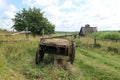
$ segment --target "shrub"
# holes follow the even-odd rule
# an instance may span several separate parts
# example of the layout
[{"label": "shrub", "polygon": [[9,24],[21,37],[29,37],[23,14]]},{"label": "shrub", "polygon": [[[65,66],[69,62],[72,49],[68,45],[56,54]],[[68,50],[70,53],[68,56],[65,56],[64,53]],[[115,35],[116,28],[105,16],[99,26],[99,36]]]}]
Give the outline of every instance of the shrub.
[{"label": "shrub", "polygon": [[114,30],[114,32],[112,31],[110,32],[101,32],[93,33],[92,36],[96,36],[96,38],[105,39],[109,39],[113,40],[120,39],[120,33],[119,32],[115,32]]}]

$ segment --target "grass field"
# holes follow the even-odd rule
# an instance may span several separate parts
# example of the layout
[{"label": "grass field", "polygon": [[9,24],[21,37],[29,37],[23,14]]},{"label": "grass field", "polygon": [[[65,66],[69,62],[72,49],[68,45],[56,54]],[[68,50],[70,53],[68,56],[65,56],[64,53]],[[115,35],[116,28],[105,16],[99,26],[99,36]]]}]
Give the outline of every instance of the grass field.
[{"label": "grass field", "polygon": [[39,37],[31,37],[29,41],[11,42],[0,43],[0,80],[120,80],[120,52],[116,53],[112,51],[108,52],[107,49],[107,47],[112,46],[118,48],[116,49],[120,49],[120,42],[104,41],[98,41],[98,42],[101,46],[102,47],[96,48],[93,46],[93,38],[91,37],[85,37],[79,38],[75,40],[76,46],[77,46],[76,49],[75,61],[73,65],[67,64],[65,69],[57,64],[53,64],[52,57],[46,54],[44,59],[42,63],[40,65],[36,65],[35,62],[35,57],[36,51],[39,41]]}]

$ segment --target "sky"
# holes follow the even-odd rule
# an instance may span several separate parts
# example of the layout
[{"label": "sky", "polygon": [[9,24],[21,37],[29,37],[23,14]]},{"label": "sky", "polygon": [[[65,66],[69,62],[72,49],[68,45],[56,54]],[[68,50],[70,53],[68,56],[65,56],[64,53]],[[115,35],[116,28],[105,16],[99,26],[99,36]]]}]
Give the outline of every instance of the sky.
[{"label": "sky", "polygon": [[34,8],[32,7],[40,8],[43,13],[44,11],[44,17],[45,17],[52,23],[56,26],[55,29],[57,31],[79,31],[82,26],[83,28],[86,24],[90,24],[90,26],[95,27],[100,31],[113,30],[120,30],[120,0],[0,0],[0,28],[9,30],[13,30],[10,28],[12,27],[14,23],[12,22],[12,18],[14,18],[15,14],[20,11],[24,8],[28,9],[29,7]]}]

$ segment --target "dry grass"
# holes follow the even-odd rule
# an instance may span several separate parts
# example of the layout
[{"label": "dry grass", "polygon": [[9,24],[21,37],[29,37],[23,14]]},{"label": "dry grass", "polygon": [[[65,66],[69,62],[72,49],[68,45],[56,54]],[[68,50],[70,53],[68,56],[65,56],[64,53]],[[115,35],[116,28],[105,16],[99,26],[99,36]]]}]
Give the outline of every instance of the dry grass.
[{"label": "dry grass", "polygon": [[[34,37],[30,36],[31,37],[29,41],[24,41],[13,43],[0,43],[0,80],[27,80],[25,79],[32,80],[120,80],[120,55],[118,54],[112,54],[112,52],[107,52],[106,48],[105,47],[97,48],[91,47],[91,44],[93,44],[93,38],[89,37],[85,37],[78,39],[77,39],[74,41],[78,44],[75,45],[79,45],[76,49],[75,61],[73,65],[70,64],[67,60],[63,59],[59,59],[54,63],[53,59],[49,55],[45,54],[44,60],[38,65],[35,64],[35,55],[38,44],[40,39],[39,40],[39,36]],[[99,43],[104,46],[111,46],[119,48],[120,44],[120,43],[115,43],[100,41]],[[21,38],[25,35],[20,35],[19,38]],[[19,36],[15,37],[16,38]]]}]

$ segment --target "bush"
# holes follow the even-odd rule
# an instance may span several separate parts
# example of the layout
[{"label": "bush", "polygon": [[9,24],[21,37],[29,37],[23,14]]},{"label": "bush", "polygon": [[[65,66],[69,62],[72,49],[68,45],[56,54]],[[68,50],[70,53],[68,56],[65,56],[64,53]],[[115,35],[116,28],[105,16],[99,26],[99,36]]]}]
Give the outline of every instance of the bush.
[{"label": "bush", "polygon": [[120,39],[120,33],[118,32],[96,32],[98,33],[93,33],[92,36],[96,36],[96,38],[105,39],[109,39],[113,40]]},{"label": "bush", "polygon": [[118,48],[110,47],[107,48],[108,52],[110,52],[110,51],[115,53],[119,53],[119,52]]}]

